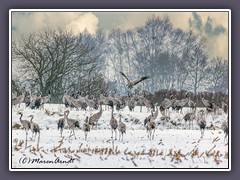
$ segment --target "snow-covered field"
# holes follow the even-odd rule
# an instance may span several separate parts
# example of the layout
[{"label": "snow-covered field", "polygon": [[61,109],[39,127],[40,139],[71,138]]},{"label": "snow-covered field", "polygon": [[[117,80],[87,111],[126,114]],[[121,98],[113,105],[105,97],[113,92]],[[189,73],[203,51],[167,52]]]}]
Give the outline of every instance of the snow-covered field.
[{"label": "snow-covered field", "polygon": [[[207,129],[203,138],[201,138],[201,133],[195,120],[193,128],[189,129],[182,118],[189,108],[184,108],[184,113],[179,115],[175,112],[170,111],[170,115],[172,123],[162,120],[161,112],[155,121],[157,125],[154,140],[150,141],[147,136],[147,132],[143,124],[144,119],[151,114],[144,107],[141,113],[137,107],[134,112],[130,112],[127,107],[121,111],[114,111],[114,117],[119,120],[119,113],[123,116],[122,121],[127,125],[127,131],[122,142],[118,140],[112,140],[109,122],[111,117],[111,110],[104,110],[98,124],[98,130],[94,129],[89,133],[87,142],[84,139],[84,132],[80,129],[75,131],[77,138],[72,137],[69,143],[69,129],[64,129],[63,134],[63,138],[60,137],[60,133],[57,129],[57,121],[62,117],[64,109],[63,105],[45,105],[45,109],[49,111],[48,115],[44,110],[37,110],[25,109],[23,103],[20,108],[13,108],[12,113],[12,125],[20,124],[18,112],[23,112],[23,119],[28,119],[30,114],[34,115],[33,121],[39,124],[41,131],[39,147],[37,145],[37,140],[30,139],[32,135],[29,131],[27,145],[25,141],[25,131],[21,129],[12,129],[12,168],[228,168],[228,145],[224,141],[224,134],[220,127],[222,122],[227,120],[227,115],[223,113],[219,113],[213,120],[211,115],[207,116]],[[71,110],[68,118],[74,118],[79,120],[81,127],[86,117],[98,111],[99,110],[89,111],[79,111]]]}]

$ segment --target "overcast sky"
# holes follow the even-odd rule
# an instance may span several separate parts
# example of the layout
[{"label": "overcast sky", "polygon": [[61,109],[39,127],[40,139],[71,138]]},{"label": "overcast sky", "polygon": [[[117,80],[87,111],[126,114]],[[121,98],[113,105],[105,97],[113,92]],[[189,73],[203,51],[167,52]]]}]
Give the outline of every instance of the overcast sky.
[{"label": "overcast sky", "polygon": [[53,28],[58,27],[66,27],[72,29],[74,33],[78,33],[86,29],[93,34],[100,28],[108,32],[114,28],[119,28],[123,30],[127,30],[139,26],[144,25],[147,19],[153,15],[162,17],[168,15],[173,23],[174,27],[180,28],[186,31],[192,30],[196,33],[207,38],[209,43],[208,48],[209,56],[212,57],[219,56],[228,59],[228,12],[12,12],[12,38],[14,40],[23,35],[40,30],[45,26],[49,26]]}]

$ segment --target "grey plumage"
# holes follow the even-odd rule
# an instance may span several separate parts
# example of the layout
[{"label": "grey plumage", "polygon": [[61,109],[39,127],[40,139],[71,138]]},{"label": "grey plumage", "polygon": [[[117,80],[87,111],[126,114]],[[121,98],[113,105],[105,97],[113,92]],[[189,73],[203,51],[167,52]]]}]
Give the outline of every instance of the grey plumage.
[{"label": "grey plumage", "polygon": [[152,120],[154,121],[158,116],[158,108],[157,107],[158,103],[156,103],[154,107],[155,107],[153,111],[154,113],[152,115]]},{"label": "grey plumage", "polygon": [[102,103],[100,103],[100,108],[99,112],[96,113],[92,115],[89,119],[89,124],[92,125],[92,130],[94,125],[96,125],[96,129],[97,128],[97,124],[102,115],[103,110],[102,109]]},{"label": "grey plumage", "polygon": [[165,115],[169,116],[170,114],[171,113],[167,114],[166,110],[167,111],[169,112],[169,108],[170,108],[174,100],[175,100],[173,94],[172,96],[171,94],[170,99],[165,98],[162,103],[161,103],[159,108],[161,113],[164,115],[162,116],[167,116]]},{"label": "grey plumage", "polygon": [[64,94],[62,98],[62,101],[66,108],[67,107],[68,107],[72,105],[71,100],[73,98],[68,95],[67,94],[66,90],[65,92],[64,90]]},{"label": "grey plumage", "polygon": [[25,97],[25,90],[24,92],[23,90],[21,95],[16,97],[12,97],[12,105],[14,106],[19,105],[20,108],[20,104],[24,101]]},{"label": "grey plumage", "polygon": [[197,119],[197,123],[199,126],[201,133],[201,137],[203,137],[206,126],[206,121],[205,112],[202,110],[201,109],[198,113]]},{"label": "grey plumage", "polygon": [[193,127],[193,121],[195,118],[195,111],[190,113],[184,114],[186,115],[182,118],[185,120],[185,125],[188,120],[189,123],[189,130],[190,128],[191,123],[192,125],[192,129]]},{"label": "grey plumage", "polygon": [[228,104],[224,103],[223,101],[222,104],[222,108],[225,114],[226,113],[227,115],[228,111]]},{"label": "grey plumage", "polygon": [[32,109],[39,109],[43,104],[43,99],[41,95],[41,91],[38,97],[36,93],[31,95],[30,93],[29,97],[28,95],[25,101],[26,106],[31,108]]},{"label": "grey plumage", "polygon": [[108,99],[110,103],[109,105],[112,107],[116,106],[116,110],[120,110],[121,106],[121,102],[116,98],[111,96],[108,96]]},{"label": "grey plumage", "polygon": [[191,100],[190,95],[188,97],[188,105],[191,111],[196,110],[196,103]]},{"label": "grey plumage", "polygon": [[29,95],[25,98],[25,103],[26,107],[29,107],[31,104],[32,97],[31,94]]},{"label": "grey plumage", "polygon": [[77,109],[82,108],[80,109],[86,110],[88,105],[87,104],[84,98],[79,95],[77,99],[75,99],[71,97],[70,98],[67,102],[70,102],[67,104],[71,104],[68,106],[72,107],[75,107]]},{"label": "grey plumage", "polygon": [[146,127],[148,135],[148,137],[151,141],[152,140],[154,139],[154,135],[156,126],[155,122],[150,119],[152,118],[149,118],[147,122]]},{"label": "grey plumage", "polygon": [[162,107],[165,109],[167,108],[171,108],[170,107],[172,104],[174,96],[172,95],[171,94],[170,99],[167,98],[166,97],[160,105]]},{"label": "grey plumage", "polygon": [[82,128],[85,134],[85,140],[87,140],[87,136],[90,131],[90,129],[89,120],[88,115],[85,120],[85,123],[84,123]]},{"label": "grey plumage", "polygon": [[205,107],[209,107],[210,106],[210,102],[208,100],[204,99],[204,97],[202,96],[204,96],[202,92],[201,94],[201,98],[202,102]]},{"label": "grey plumage", "polygon": [[137,99],[136,97],[131,97],[133,96],[129,93],[128,92],[128,97],[127,101],[126,101],[130,111],[134,111],[135,105],[136,107]]},{"label": "grey plumage", "polygon": [[23,113],[21,112],[17,113],[20,115],[20,121],[22,125],[24,130],[25,130],[26,134],[26,142],[27,140],[28,132],[31,127],[30,121],[26,120],[22,120]]},{"label": "grey plumage", "polygon": [[51,92],[52,91],[48,90],[48,95],[43,97],[42,96],[42,100],[41,105],[44,106],[44,104],[49,103],[50,103],[51,99]]},{"label": "grey plumage", "polygon": [[201,94],[201,98],[203,105],[207,108],[205,109],[209,112],[214,112],[215,107],[214,109],[215,105],[214,103],[209,101],[209,100],[204,99],[204,97],[202,96],[204,96],[202,92]]},{"label": "grey plumage", "polygon": [[198,124],[200,128],[201,132],[201,136],[203,137],[205,128],[206,128],[206,120],[204,119],[200,119],[198,122]]},{"label": "grey plumage", "polygon": [[179,112],[179,109],[182,114],[183,112],[182,111],[183,107],[187,104],[189,100],[188,95],[188,93],[187,93],[185,98],[180,100],[175,100],[172,104],[173,109],[174,109]]},{"label": "grey plumage", "polygon": [[118,126],[118,123],[116,119],[114,118],[113,113],[113,109],[112,107],[111,119],[110,120],[110,124],[112,132],[112,139],[113,137],[113,131],[115,131],[115,141],[117,138],[117,134],[116,130]]},{"label": "grey plumage", "polygon": [[127,86],[129,89],[134,88],[132,87],[142,81],[147,79],[151,77],[147,76],[144,76],[131,82],[127,76],[122,72],[120,72],[121,75],[126,78],[127,82],[128,80]]},{"label": "grey plumage", "polygon": [[88,98],[88,94],[85,98],[85,100],[87,104],[89,107],[90,108],[98,109],[98,105],[97,102]]},{"label": "grey plumage", "polygon": [[126,133],[126,127],[125,123],[122,122],[121,119],[122,116],[120,114],[119,119],[118,129],[119,133],[119,142],[121,139],[121,135],[122,137],[122,142],[123,140],[123,134]]},{"label": "grey plumage", "polygon": [[66,121],[70,130],[69,140],[70,142],[70,138],[72,134],[72,132],[76,140],[75,132],[74,130],[76,127],[80,128],[80,126],[78,120],[73,119],[69,118],[68,117],[70,111],[68,110],[67,109],[64,113],[64,118]]},{"label": "grey plumage", "polygon": [[228,142],[229,126],[227,121],[226,121],[224,121],[221,126],[221,128],[223,131],[225,135],[224,138],[224,143],[225,141]]},{"label": "grey plumage", "polygon": [[12,92],[12,98],[13,98],[17,97],[17,92]]},{"label": "grey plumage", "polygon": [[113,96],[117,101],[118,103],[116,105],[116,110],[118,110],[123,109],[126,105],[126,103],[123,97],[116,94],[116,89],[113,90],[115,91]]},{"label": "grey plumage", "polygon": [[146,99],[146,94],[145,93],[143,99],[142,99],[144,104],[147,108],[154,109],[154,105],[150,100]]},{"label": "grey plumage", "polygon": [[144,122],[144,126],[146,126],[148,121],[149,121],[150,118],[151,121],[155,121],[156,117],[157,119],[158,114],[158,110],[156,107],[155,110],[151,109],[151,114],[147,117],[145,118]]},{"label": "grey plumage", "polygon": [[144,126],[146,126],[150,118],[151,119],[153,116],[153,110],[151,110],[151,114],[147,117],[144,119]]},{"label": "grey plumage", "polygon": [[65,118],[60,118],[58,121],[58,131],[60,128],[60,132],[62,138],[62,136],[63,131],[65,124]]},{"label": "grey plumage", "polygon": [[28,116],[31,118],[30,121],[30,128],[32,132],[32,140],[34,136],[35,133],[35,137],[34,140],[36,137],[38,133],[39,137],[40,139],[40,129],[38,124],[33,122],[32,119],[33,121],[34,116],[32,115]]}]

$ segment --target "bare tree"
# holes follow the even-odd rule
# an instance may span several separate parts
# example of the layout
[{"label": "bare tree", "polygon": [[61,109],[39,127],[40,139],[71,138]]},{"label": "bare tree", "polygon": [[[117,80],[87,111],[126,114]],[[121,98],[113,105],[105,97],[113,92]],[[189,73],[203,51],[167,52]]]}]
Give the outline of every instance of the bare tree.
[{"label": "bare tree", "polygon": [[183,56],[186,45],[185,40],[186,42],[187,34],[183,30],[176,28],[178,29],[173,29],[170,33],[170,41],[167,45],[168,51],[170,55],[169,58],[169,63],[171,67],[171,71],[169,71],[166,75],[169,83],[171,83],[170,87],[172,88],[170,89],[177,89],[181,90],[185,88],[186,80],[188,73],[186,69],[186,61],[184,57]]},{"label": "bare tree", "polygon": [[215,57],[217,58],[213,58],[210,62],[209,67],[210,68],[208,81],[210,85],[210,86],[209,90],[216,93],[222,91],[222,92],[226,92],[228,88],[228,62],[219,57]]},{"label": "bare tree", "polygon": [[107,53],[106,55],[109,62],[109,68],[110,66],[112,70],[108,71],[108,73],[107,75],[109,79],[119,82],[117,85],[117,89],[123,90],[124,92],[124,88],[126,90],[124,86],[124,80],[122,76],[120,76],[119,72],[125,70],[123,70],[126,63],[125,58],[126,60],[126,53],[127,51],[124,44],[124,39],[125,37],[124,32],[123,32],[119,29],[113,29],[110,33],[108,37],[108,44],[107,42],[108,48]]},{"label": "bare tree", "polygon": [[[94,43],[90,43],[90,37],[83,33],[76,36],[71,32],[64,29],[60,29],[56,30],[48,28],[46,28],[38,33],[33,33],[26,37],[22,37],[19,41],[12,43],[12,56],[14,61],[21,62],[19,68],[21,72],[25,72],[28,74],[23,74],[26,80],[30,82],[35,83],[39,86],[39,90],[44,94],[51,88],[55,96],[59,96],[61,92],[60,90],[67,87],[68,88],[76,85],[75,81],[79,78],[83,79],[93,73],[98,68],[97,61],[99,55],[94,51],[96,47]],[[81,73],[81,77],[79,77],[79,72]]]},{"label": "bare tree", "polygon": [[142,74],[150,76],[151,78],[150,80],[143,83],[145,87],[149,92],[153,92],[159,89],[164,87],[164,80],[165,82],[164,73],[169,70],[166,66],[168,66],[168,55],[167,50],[165,46],[168,40],[168,36],[172,29],[172,25],[169,18],[165,17],[161,19],[158,17],[153,16],[149,19],[148,19],[144,26],[135,29],[137,34],[134,42],[133,42],[135,50],[134,59],[136,59],[135,63],[134,63],[137,74]]},{"label": "bare tree", "polygon": [[208,57],[205,51],[206,47],[206,41],[205,39],[201,39],[200,41],[195,43],[195,44],[191,49],[188,54],[186,60],[187,60],[187,64],[188,80],[190,88],[191,88],[196,96],[197,92],[197,91],[201,84],[202,83],[203,83],[207,75],[209,70],[208,63]]}]

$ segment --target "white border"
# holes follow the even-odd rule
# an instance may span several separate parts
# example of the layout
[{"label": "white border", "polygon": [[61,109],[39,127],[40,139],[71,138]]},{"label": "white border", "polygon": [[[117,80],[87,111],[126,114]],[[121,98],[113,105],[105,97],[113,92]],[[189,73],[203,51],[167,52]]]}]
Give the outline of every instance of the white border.
[{"label": "white border", "polygon": [[12,20],[12,12],[19,12],[23,11],[32,12],[50,12],[48,11],[55,12],[177,12],[194,12],[192,11],[201,12],[219,12],[223,11],[228,12],[228,18],[229,22],[228,31],[228,44],[229,48],[228,50],[229,55],[228,59],[229,71],[229,91],[228,89],[229,97],[229,135],[230,133],[229,140],[229,169],[210,169],[212,168],[206,169],[173,169],[175,168],[167,169],[141,169],[135,168],[137,169],[66,169],[57,169],[59,168],[51,169],[12,169],[11,164],[12,166],[12,157],[11,150],[12,146],[11,125],[11,121],[9,120],[9,171],[231,171],[231,115],[231,10],[229,9],[10,9],[9,12],[9,91],[10,89],[9,96],[9,118],[10,120],[12,117],[11,111],[12,113],[11,91],[12,92],[11,86],[12,68],[11,70],[12,64],[12,55],[11,50],[12,36],[11,38],[12,32],[12,26],[11,28]]},{"label": "white border", "polygon": [[231,116],[231,89],[232,91],[231,86],[231,10],[228,11],[229,15],[229,19],[228,34],[229,35],[228,38],[228,42],[229,50],[228,48],[229,58],[229,64],[228,62],[229,68],[229,79],[228,77],[229,83],[229,93],[228,91],[229,97],[228,95],[229,101],[229,105],[228,103],[229,109],[229,116],[228,118],[230,127],[229,129],[230,134],[229,138],[229,142],[228,144],[230,145],[229,148],[229,171],[231,171],[231,157],[232,159],[231,153],[232,151],[231,146],[231,139],[232,131],[231,133],[232,128],[231,127],[232,127]]}]

